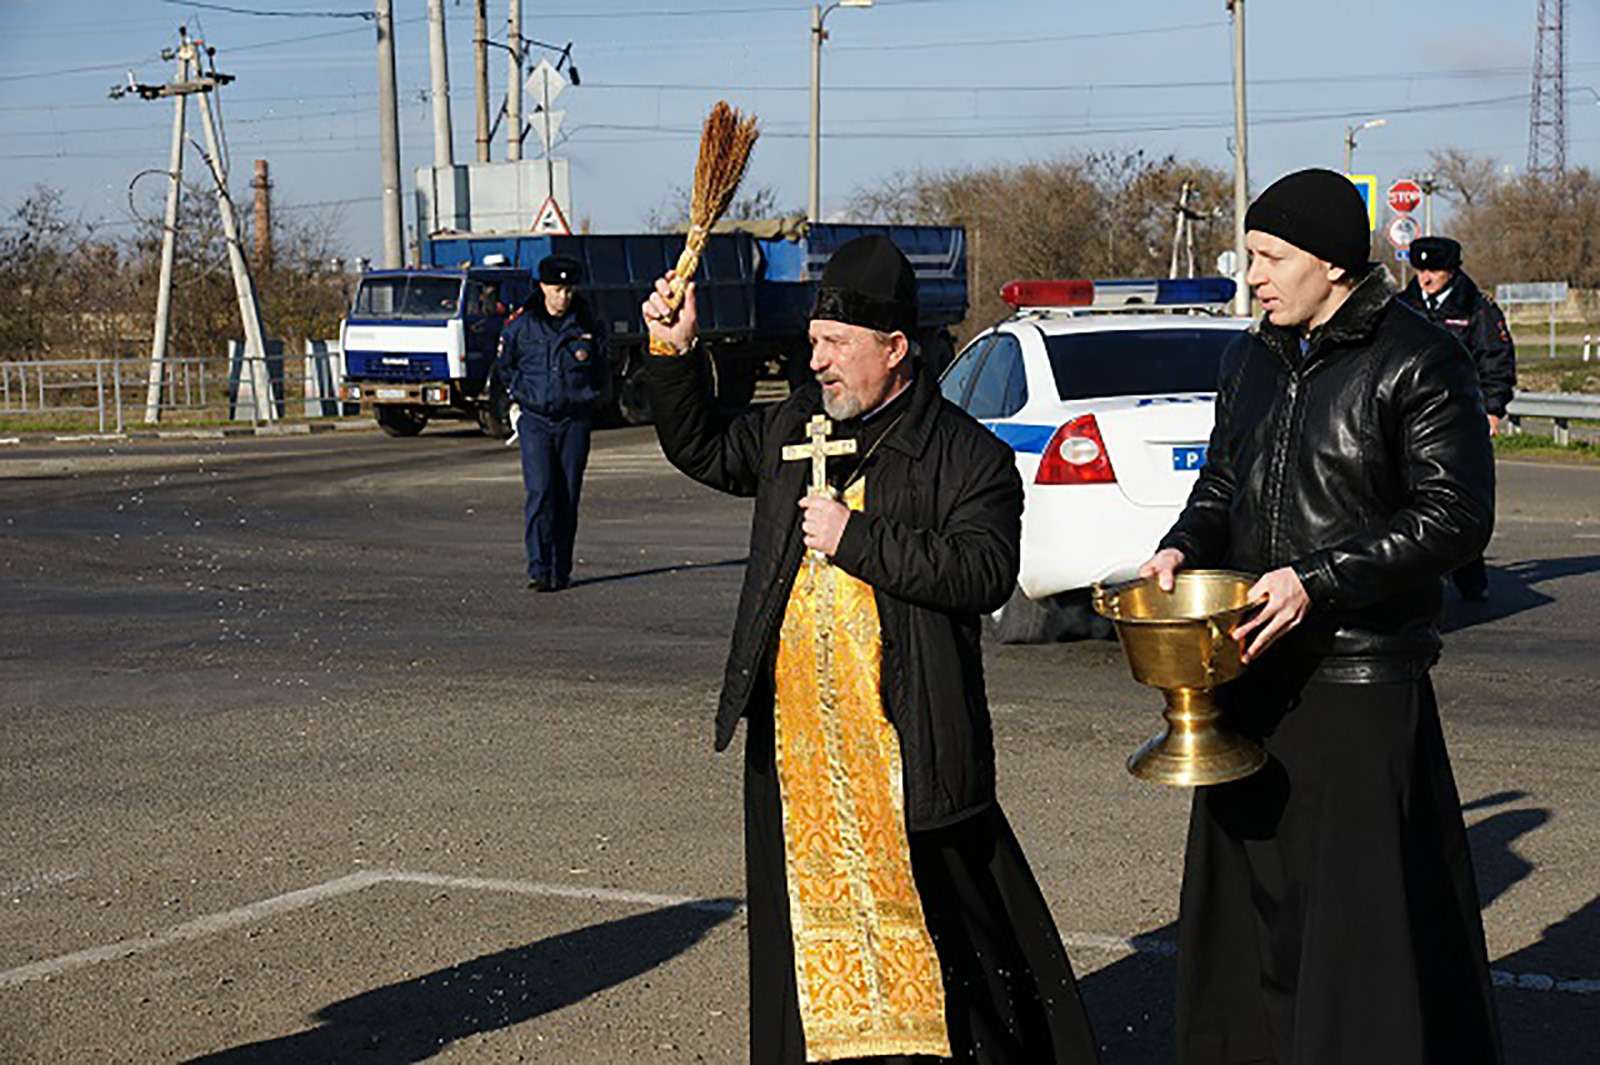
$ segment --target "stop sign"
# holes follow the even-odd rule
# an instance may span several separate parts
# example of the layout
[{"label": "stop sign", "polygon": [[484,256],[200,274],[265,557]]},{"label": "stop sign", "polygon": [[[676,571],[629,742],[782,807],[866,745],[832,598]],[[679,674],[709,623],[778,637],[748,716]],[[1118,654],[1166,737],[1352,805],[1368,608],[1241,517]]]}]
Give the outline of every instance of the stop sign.
[{"label": "stop sign", "polygon": [[1401,179],[1392,184],[1387,191],[1387,202],[1390,208],[1397,213],[1404,214],[1413,211],[1421,202],[1423,194],[1418,184],[1410,179]]}]

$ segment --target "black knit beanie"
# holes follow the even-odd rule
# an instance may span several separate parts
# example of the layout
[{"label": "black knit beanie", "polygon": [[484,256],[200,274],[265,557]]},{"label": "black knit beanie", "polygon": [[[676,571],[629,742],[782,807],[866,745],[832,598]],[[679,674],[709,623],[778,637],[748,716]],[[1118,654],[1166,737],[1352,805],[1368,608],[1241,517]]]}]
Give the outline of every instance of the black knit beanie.
[{"label": "black knit beanie", "polygon": [[1306,169],[1283,176],[1271,185],[1252,203],[1246,215],[1245,228],[1271,234],[1333,265],[1341,267],[1354,274],[1364,273],[1369,263],[1370,241],[1369,216],[1365,202],[1353,183],[1344,175],[1325,169]]}]

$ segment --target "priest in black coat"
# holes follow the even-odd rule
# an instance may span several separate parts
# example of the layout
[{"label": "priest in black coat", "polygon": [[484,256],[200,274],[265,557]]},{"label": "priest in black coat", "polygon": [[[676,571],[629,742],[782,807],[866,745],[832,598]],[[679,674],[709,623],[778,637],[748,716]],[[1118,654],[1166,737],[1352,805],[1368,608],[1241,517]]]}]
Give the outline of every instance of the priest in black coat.
[{"label": "priest in black coat", "polygon": [[1093,1062],[1097,1053],[1057,929],[995,796],[995,759],[981,662],[979,617],[1007,600],[1017,579],[1022,489],[1010,449],[944,398],[907,340],[916,323],[916,279],[905,256],[885,237],[868,235],[841,247],[823,273],[810,326],[814,380],[780,404],[724,420],[711,400],[706,355],[697,345],[694,287],[676,316],[668,308],[666,278],[643,309],[652,341],[647,373],[660,441],[671,463],[702,485],[755,500],[750,551],[717,718],[716,747],[727,748],[740,718],[746,719],[745,796],[752,1063],[794,1065],[809,1061],[924,1062],[946,1060],[1014,1065]]},{"label": "priest in black coat", "polygon": [[1225,353],[1207,459],[1184,510],[1143,572],[1167,585],[1180,567],[1224,567],[1262,575],[1249,595],[1266,605],[1236,630],[1249,669],[1218,693],[1234,727],[1262,742],[1270,758],[1263,769],[1241,781],[1196,789],[1180,904],[1177,1024],[1179,1065],[1497,1065],[1501,1056],[1474,872],[1429,672],[1440,652],[1441,577],[1481,552],[1494,524],[1494,466],[1475,369],[1453,337],[1396,302],[1385,271],[1370,264],[1366,206],[1344,175],[1313,169],[1289,175],[1267,189],[1247,213],[1248,277],[1265,317]]}]

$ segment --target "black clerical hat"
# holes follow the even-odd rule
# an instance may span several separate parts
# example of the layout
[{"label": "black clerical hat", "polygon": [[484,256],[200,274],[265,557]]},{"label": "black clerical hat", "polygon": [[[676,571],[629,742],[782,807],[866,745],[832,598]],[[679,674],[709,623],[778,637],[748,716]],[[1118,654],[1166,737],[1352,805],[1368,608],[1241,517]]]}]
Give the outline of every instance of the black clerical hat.
[{"label": "black clerical hat", "polygon": [[577,259],[563,255],[549,255],[541,261],[538,268],[539,282],[554,285],[576,286],[582,282],[582,265]]},{"label": "black clerical hat", "polygon": [[823,319],[885,332],[913,333],[917,323],[917,284],[915,272],[907,258],[889,238],[876,233],[854,238],[838,248],[824,269],[810,318]]},{"label": "black clerical hat", "polygon": [[1415,239],[1409,247],[1409,260],[1413,268],[1420,270],[1455,270],[1460,267],[1462,248],[1458,242],[1447,237],[1426,236]]}]

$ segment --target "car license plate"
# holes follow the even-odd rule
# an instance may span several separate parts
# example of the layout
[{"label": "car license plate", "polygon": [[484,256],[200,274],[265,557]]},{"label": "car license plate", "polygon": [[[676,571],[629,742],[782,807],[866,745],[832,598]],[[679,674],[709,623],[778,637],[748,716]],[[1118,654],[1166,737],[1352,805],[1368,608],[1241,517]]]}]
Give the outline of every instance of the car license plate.
[{"label": "car license plate", "polygon": [[403,388],[381,388],[375,389],[375,394],[376,398],[385,399],[405,399],[408,395],[407,390]]},{"label": "car license plate", "polygon": [[1205,465],[1207,450],[1205,445],[1199,446],[1173,446],[1172,451],[1173,470],[1178,471],[1195,471]]}]

